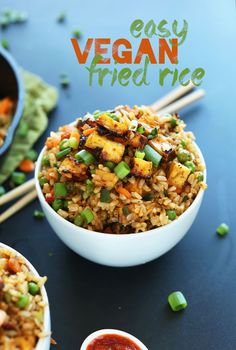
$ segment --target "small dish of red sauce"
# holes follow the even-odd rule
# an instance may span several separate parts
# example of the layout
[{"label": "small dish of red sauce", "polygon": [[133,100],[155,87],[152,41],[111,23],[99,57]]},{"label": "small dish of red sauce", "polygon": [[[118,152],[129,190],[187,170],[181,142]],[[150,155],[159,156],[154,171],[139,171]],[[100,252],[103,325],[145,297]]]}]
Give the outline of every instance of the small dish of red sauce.
[{"label": "small dish of red sauce", "polygon": [[128,333],[122,331],[109,329],[108,330],[104,329],[93,333],[88,337],[86,339],[82,345],[81,350],[148,350],[144,344],[136,338]]},{"label": "small dish of red sauce", "polygon": [[86,350],[141,350],[141,348],[131,340],[127,337],[116,334],[106,334],[99,336],[93,340],[88,345]]}]

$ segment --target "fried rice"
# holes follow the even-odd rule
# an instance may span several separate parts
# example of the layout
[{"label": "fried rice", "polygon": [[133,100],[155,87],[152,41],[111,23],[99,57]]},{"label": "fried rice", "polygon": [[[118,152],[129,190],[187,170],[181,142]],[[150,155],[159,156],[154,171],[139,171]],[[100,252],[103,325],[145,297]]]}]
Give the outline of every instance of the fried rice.
[{"label": "fried rice", "polygon": [[58,132],[52,132],[46,143],[46,148],[43,156],[39,180],[45,199],[60,216],[76,225],[98,232],[121,234],[134,233],[146,231],[165,225],[178,218],[191,205],[199,191],[207,187],[204,181],[204,168],[194,142],[194,133],[184,131],[186,125],[177,114],[158,115],[149,108],[144,106],[139,107],[119,106],[112,110],[102,112],[96,111],[92,114],[87,113],[84,117],[80,118],[72,125],[66,125],[59,128]]},{"label": "fried rice", "polygon": [[37,277],[31,272],[24,259],[20,256],[7,249],[0,247],[0,350],[30,350],[34,349],[39,339],[40,338],[46,336],[43,332],[43,324],[45,304],[42,297],[40,289],[46,281],[47,277]]}]

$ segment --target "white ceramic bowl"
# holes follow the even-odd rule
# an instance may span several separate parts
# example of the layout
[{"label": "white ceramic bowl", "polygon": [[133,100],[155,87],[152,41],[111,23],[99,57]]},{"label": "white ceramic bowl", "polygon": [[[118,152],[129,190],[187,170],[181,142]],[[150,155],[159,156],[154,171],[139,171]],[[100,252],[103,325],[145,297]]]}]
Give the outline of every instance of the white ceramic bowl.
[{"label": "white ceramic bowl", "polygon": [[[51,330],[50,312],[48,299],[45,287],[43,287],[45,286],[41,287],[41,294],[43,298],[43,300],[47,305],[44,310],[44,325],[43,332],[46,334],[50,334]],[[13,252],[15,254],[22,257],[26,262],[27,266],[29,267],[30,271],[32,271],[35,276],[39,277],[38,273],[32,264],[22,255],[17,251],[10,247],[2,243],[0,243],[0,248],[3,248]],[[34,350],[49,350],[50,348],[50,336],[46,336],[48,337],[40,338]]]},{"label": "white ceramic bowl", "polygon": [[[38,176],[40,171],[42,157],[45,150],[45,147],[41,152],[37,161],[35,173],[36,187],[40,203],[50,225],[62,241],[75,252],[87,259],[100,264],[117,267],[124,267],[133,266],[146,263],[155,259],[166,253],[178,243],[186,234],[194,221],[200,207],[204,194],[204,190],[200,190],[190,207],[176,220],[164,226],[144,232],[129,234],[109,234],[91,231],[77,226],[58,215],[45,200],[38,180]],[[201,152],[197,145],[195,144],[202,162],[205,166],[205,162]],[[206,182],[206,169],[204,172],[204,179]]]},{"label": "white ceramic bowl", "polygon": [[89,335],[84,341],[80,349],[81,350],[87,350],[87,347],[91,342],[93,340],[100,336],[109,334],[113,334],[122,336],[127,338],[134,342],[134,344],[135,344],[140,347],[141,350],[148,350],[146,346],[138,339],[132,335],[126,332],[118,330],[112,329],[101,329],[103,330],[99,330]]}]

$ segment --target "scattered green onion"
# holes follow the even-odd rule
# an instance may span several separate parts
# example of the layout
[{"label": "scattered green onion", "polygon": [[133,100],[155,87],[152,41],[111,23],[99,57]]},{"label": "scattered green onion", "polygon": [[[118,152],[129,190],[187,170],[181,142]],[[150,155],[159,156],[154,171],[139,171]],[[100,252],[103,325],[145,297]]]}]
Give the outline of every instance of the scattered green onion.
[{"label": "scattered green onion", "polygon": [[216,231],[218,235],[223,236],[229,233],[229,226],[227,224],[223,223],[219,225]]},{"label": "scattered green onion", "polygon": [[130,173],[130,168],[126,162],[125,161],[121,161],[114,169],[114,171],[118,178],[122,180],[123,179]]},{"label": "scattered green onion", "polygon": [[178,160],[182,163],[186,163],[184,162],[189,161],[192,159],[191,153],[189,151],[185,150],[180,150],[182,151],[178,152],[177,156]]},{"label": "scattered green onion", "polygon": [[93,115],[95,120],[99,118],[99,116],[105,113],[106,113],[106,112],[98,110],[94,111]]},{"label": "scattered green onion", "polygon": [[185,140],[181,140],[181,142],[180,142],[182,147],[185,149],[187,145],[187,142]]},{"label": "scattered green onion", "polygon": [[119,118],[116,114],[112,113],[108,113],[109,117],[110,117],[114,120],[118,122],[119,122]]},{"label": "scattered green onion", "polygon": [[100,202],[106,203],[110,203],[111,202],[110,191],[109,191],[106,189],[102,189],[101,192],[100,198]]},{"label": "scattered green onion", "polygon": [[168,190],[165,189],[163,192],[164,196],[167,197],[168,197]]},{"label": "scattered green onion", "polygon": [[146,145],[144,148],[145,155],[145,159],[149,161],[153,161],[151,162],[155,165],[154,166],[158,167],[159,164],[162,158],[162,156],[149,145]]},{"label": "scattered green onion", "polygon": [[64,200],[63,203],[63,209],[66,209],[64,210],[68,211],[68,207],[69,203],[67,200]]},{"label": "scattered green onion", "polygon": [[144,134],[145,130],[146,129],[142,126],[141,126],[139,127],[138,127],[136,131],[140,133],[140,134]]},{"label": "scattered green onion", "polygon": [[73,33],[72,31],[73,36],[77,38],[78,39],[81,37],[82,33],[79,29],[74,29]]},{"label": "scattered green onion", "polygon": [[91,223],[93,221],[94,217],[94,215],[91,209],[87,208],[88,209],[83,210],[81,213],[82,218],[86,221],[87,224]]},{"label": "scattered green onion", "polygon": [[155,129],[152,129],[151,133],[148,135],[148,139],[150,140],[156,137],[158,133],[158,132],[157,128],[153,128]]},{"label": "scattered green onion", "polygon": [[29,150],[26,154],[25,159],[30,159],[28,160],[36,161],[38,157],[38,153],[34,150],[33,149]]},{"label": "scattered green onion", "polygon": [[53,209],[56,211],[58,211],[58,210],[63,208],[64,205],[63,200],[59,199],[55,199],[52,204]]},{"label": "scattered green onion", "polygon": [[140,159],[144,159],[145,155],[145,152],[144,151],[136,150],[135,155],[135,157]]},{"label": "scattered green onion", "polygon": [[44,212],[39,210],[35,210],[33,214],[34,218],[39,219],[43,219],[45,216]]},{"label": "scattered green onion", "polygon": [[78,161],[82,161],[83,162],[87,165],[93,164],[96,160],[94,156],[92,155],[94,154],[92,154],[86,150],[82,150],[76,154],[75,157]]},{"label": "scattered green onion", "polygon": [[6,191],[4,187],[2,186],[0,186],[0,197],[6,193]]},{"label": "scattered green onion", "polygon": [[93,182],[89,179],[87,179],[85,183],[86,183],[86,192],[89,196],[93,191],[94,189],[94,185]]},{"label": "scattered green onion", "polygon": [[84,221],[81,215],[80,214],[76,216],[74,220],[74,224],[78,226],[82,226],[83,225],[83,221]]},{"label": "scattered green onion", "polygon": [[178,125],[178,123],[177,119],[172,117],[170,121],[171,127],[174,128]]},{"label": "scattered green onion", "polygon": [[48,156],[44,156],[42,159],[42,166],[49,166],[50,164],[49,157]]},{"label": "scattered green onion", "polygon": [[54,194],[56,199],[59,198],[59,199],[63,197],[67,197],[66,196],[68,192],[67,191],[66,185],[63,183],[58,182],[60,183],[55,183],[54,186]]},{"label": "scattered green onion", "polygon": [[71,148],[67,148],[57,153],[56,156],[57,159],[60,159],[69,154],[71,150]]},{"label": "scattered green onion", "polygon": [[39,183],[41,187],[46,183],[49,181],[43,176],[39,178]]},{"label": "scattered green onion", "polygon": [[65,13],[63,12],[61,12],[57,17],[56,19],[58,23],[63,23],[65,21],[66,17]]},{"label": "scattered green onion", "polygon": [[166,213],[169,219],[173,221],[174,220],[175,220],[177,216],[175,211],[173,210],[166,210]]},{"label": "scattered green onion", "polygon": [[28,285],[28,290],[30,294],[34,296],[39,293],[40,289],[37,283],[33,282],[29,282]]},{"label": "scattered green onion", "polygon": [[149,201],[153,200],[154,196],[154,194],[152,193],[148,193],[146,194],[142,197],[144,201]]},{"label": "scattered green onion", "polygon": [[70,137],[69,140],[69,147],[74,148],[72,149],[77,149],[79,145],[79,143],[76,137]]},{"label": "scattered green onion", "polygon": [[168,302],[172,310],[175,312],[185,309],[187,306],[187,302],[183,294],[179,291],[176,291],[172,293],[168,296]]},{"label": "scattered green onion", "polygon": [[115,168],[116,164],[114,162],[110,161],[106,161],[104,164],[105,166],[111,170],[113,170]]},{"label": "scattered green onion", "polygon": [[128,216],[129,214],[129,208],[127,207],[123,207],[122,210],[124,216]]},{"label": "scattered green onion", "polygon": [[23,184],[26,180],[26,176],[25,173],[21,172],[13,172],[11,176],[11,180],[15,185],[19,185]]},{"label": "scattered green onion", "polygon": [[63,139],[60,143],[59,145],[60,149],[60,150],[64,150],[70,147],[69,142],[69,140],[67,139]]},{"label": "scattered green onion", "polygon": [[29,297],[26,295],[21,295],[18,300],[16,304],[18,307],[22,309],[27,307],[29,303]]},{"label": "scattered green onion", "polygon": [[4,49],[8,50],[9,48],[9,44],[7,40],[6,39],[2,39],[1,41],[1,45]]},{"label": "scattered green onion", "polygon": [[197,180],[198,178],[198,182],[200,182],[204,180],[204,176],[203,173],[201,173],[199,174]]},{"label": "scattered green onion", "polygon": [[186,167],[190,169],[192,173],[194,173],[196,169],[196,167],[192,161],[186,161],[184,164]]},{"label": "scattered green onion", "polygon": [[70,84],[70,80],[68,76],[65,74],[61,74],[60,77],[60,84],[63,88],[67,88]]}]

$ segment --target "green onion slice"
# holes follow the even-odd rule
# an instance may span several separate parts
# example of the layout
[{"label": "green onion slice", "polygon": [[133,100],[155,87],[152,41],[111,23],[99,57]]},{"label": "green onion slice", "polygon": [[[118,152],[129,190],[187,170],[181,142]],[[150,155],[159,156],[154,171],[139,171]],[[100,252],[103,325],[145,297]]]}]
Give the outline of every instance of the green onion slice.
[{"label": "green onion slice", "polygon": [[114,171],[118,178],[122,180],[123,179],[130,173],[130,168],[126,162],[125,161],[121,161],[114,169]]},{"label": "green onion slice", "polygon": [[162,158],[162,156],[149,145],[146,145],[144,148],[145,155],[145,159],[151,161],[154,165],[154,166],[158,167],[159,164]]},{"label": "green onion slice", "polygon": [[172,293],[168,296],[168,302],[172,310],[175,312],[185,309],[187,306],[187,302],[183,294],[179,291],[176,291]]}]

